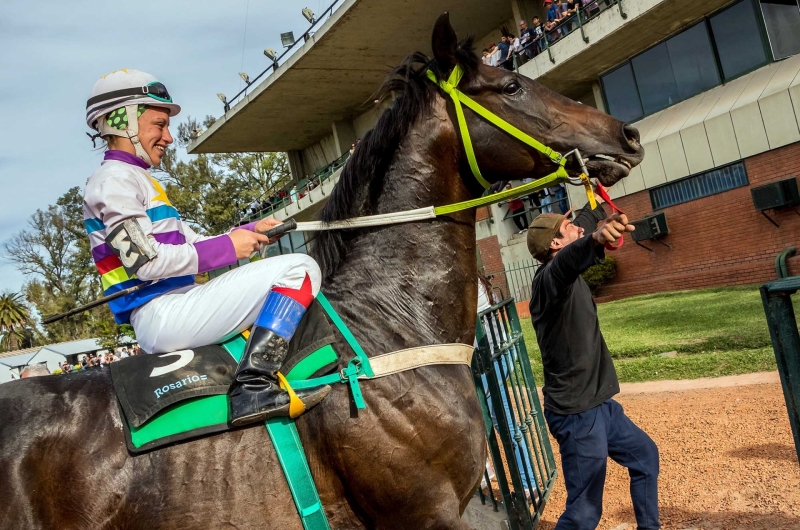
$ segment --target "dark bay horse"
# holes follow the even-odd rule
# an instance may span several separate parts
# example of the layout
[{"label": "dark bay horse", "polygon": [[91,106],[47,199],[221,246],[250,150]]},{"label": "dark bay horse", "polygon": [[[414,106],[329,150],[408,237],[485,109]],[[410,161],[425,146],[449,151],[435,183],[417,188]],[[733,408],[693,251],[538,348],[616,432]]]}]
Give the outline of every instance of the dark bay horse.
[{"label": "dark bay horse", "polygon": [[[108,371],[29,379],[0,385],[0,529],[209,529],[302,528],[264,426],[253,426],[132,457],[127,451]],[[463,201],[482,193],[469,170],[455,122],[454,106],[424,74],[427,67],[444,79],[457,62],[466,72],[459,88],[487,108],[556,150],[566,152],[576,147],[586,155],[607,155],[616,161],[590,157],[589,170],[608,185],[625,176],[644,156],[635,130],[602,113],[562,97],[511,71],[479,65],[469,40],[459,45],[446,14],[435,23],[432,61],[416,53],[395,69],[382,90],[399,96],[357,148],[321,215],[324,221]],[[337,385],[325,402],[298,420],[298,427],[332,528],[466,528],[459,518],[479,480],[486,460],[484,428],[469,369],[465,366],[434,366],[362,383],[367,409],[354,412],[346,385]],[[476,276],[474,210],[433,221],[318,235],[312,251],[326,274],[324,291],[370,355],[436,343],[472,343],[476,317]],[[491,182],[546,174],[554,170],[536,152],[467,111],[467,117],[482,175]]]}]

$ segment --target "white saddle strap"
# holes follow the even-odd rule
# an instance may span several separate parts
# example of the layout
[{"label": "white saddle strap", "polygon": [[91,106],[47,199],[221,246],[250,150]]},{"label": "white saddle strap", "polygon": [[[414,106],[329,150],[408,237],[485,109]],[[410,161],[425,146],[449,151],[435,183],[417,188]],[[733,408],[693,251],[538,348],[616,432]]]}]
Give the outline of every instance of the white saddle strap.
[{"label": "white saddle strap", "polygon": [[310,231],[333,230],[360,228],[375,226],[382,226],[436,218],[436,214],[433,206],[427,207],[406,211],[374,215],[353,218],[346,220],[334,221],[327,223],[320,221],[297,222],[297,227],[295,231],[305,232]]},{"label": "white saddle strap", "polygon": [[[425,366],[436,365],[454,365],[461,364],[470,366],[474,349],[472,345],[452,343],[405,349],[376,356],[369,359],[374,374],[373,378],[382,377]],[[359,379],[369,379],[363,375]]]}]

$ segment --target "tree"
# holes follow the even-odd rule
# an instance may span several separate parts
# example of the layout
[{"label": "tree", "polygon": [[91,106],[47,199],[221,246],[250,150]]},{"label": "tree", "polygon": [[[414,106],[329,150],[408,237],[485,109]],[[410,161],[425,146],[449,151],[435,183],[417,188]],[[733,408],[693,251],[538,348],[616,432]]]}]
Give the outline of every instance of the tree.
[{"label": "tree", "polygon": [[[85,233],[83,223],[83,201],[80,189],[74,186],[45,210],[37,210],[29,221],[29,228],[12,237],[5,245],[6,256],[30,279],[23,288],[25,297],[41,315],[51,315],[64,312],[86,303],[102,295],[102,284],[93,264],[89,241]],[[57,342],[94,337],[102,330],[107,330],[116,325],[107,307],[100,307],[47,326],[44,330],[36,330],[39,340],[46,342]]]},{"label": "tree", "polygon": [[[0,349],[7,350],[15,350],[26,346],[25,342],[32,343],[32,338],[29,327],[30,319],[29,311],[23,302],[22,295],[10,292],[6,292],[0,295],[0,332],[3,335],[0,341]],[[32,346],[31,343],[27,347]]]}]

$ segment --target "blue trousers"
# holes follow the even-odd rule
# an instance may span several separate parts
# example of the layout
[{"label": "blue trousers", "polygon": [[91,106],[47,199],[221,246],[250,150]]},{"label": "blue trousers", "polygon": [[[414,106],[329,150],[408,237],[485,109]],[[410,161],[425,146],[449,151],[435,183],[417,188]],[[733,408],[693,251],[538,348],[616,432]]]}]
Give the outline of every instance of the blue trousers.
[{"label": "blue trousers", "polygon": [[659,459],[658,448],[651,438],[625,415],[622,406],[610,399],[598,406],[578,414],[562,415],[545,409],[545,416],[551,433],[558,442],[567,494],[566,509],[557,522],[556,530],[594,530],[601,520],[603,495],[608,457],[629,470],[630,480],[630,493],[639,530],[656,530],[660,528],[658,506],[657,478],[659,471]]}]

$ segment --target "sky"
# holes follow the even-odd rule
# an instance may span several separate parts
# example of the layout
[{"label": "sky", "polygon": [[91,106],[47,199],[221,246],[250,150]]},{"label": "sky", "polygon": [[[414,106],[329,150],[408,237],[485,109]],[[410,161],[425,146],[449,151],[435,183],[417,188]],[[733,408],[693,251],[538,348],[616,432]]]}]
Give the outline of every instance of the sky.
[{"label": "sky", "polygon": [[306,6],[319,15],[333,0],[230,0],[226,2],[172,0],[152,3],[46,0],[34,3],[28,0],[1,0],[0,5],[0,181],[0,291],[19,291],[26,279],[6,259],[3,243],[27,226],[28,219],[38,209],[45,209],[72,186],[83,186],[102,160],[102,152],[93,149],[85,121],[85,105],[93,86],[102,75],[121,68],[139,69],[154,75],[167,86],[174,101],[182,106],[182,113],[171,122],[174,135],[178,123],[189,116],[201,119],[207,115],[220,116],[224,110],[216,94],[222,92],[230,98],[244,86],[237,72],[244,71],[253,78],[269,65],[263,48],[281,49],[279,33],[291,31],[298,37],[310,26],[300,11]]}]

